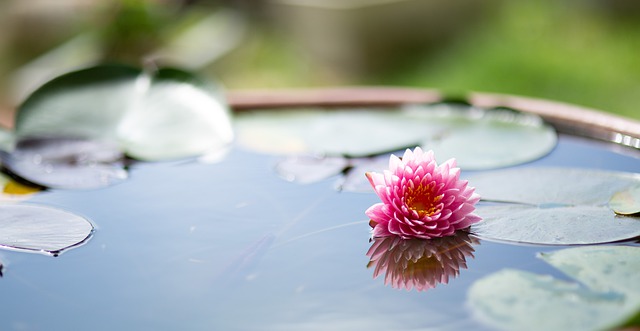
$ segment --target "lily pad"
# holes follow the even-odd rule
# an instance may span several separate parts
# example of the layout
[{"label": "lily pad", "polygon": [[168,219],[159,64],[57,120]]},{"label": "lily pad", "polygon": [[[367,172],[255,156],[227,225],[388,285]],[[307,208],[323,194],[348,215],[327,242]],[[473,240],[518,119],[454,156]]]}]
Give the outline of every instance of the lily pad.
[{"label": "lily pad", "polygon": [[611,198],[609,202],[609,207],[617,213],[617,214],[626,215],[640,214],[640,185],[615,193]]},{"label": "lily pad", "polygon": [[19,141],[13,153],[2,153],[3,166],[12,173],[30,182],[44,187],[70,189],[90,189],[108,186],[119,182],[127,178],[127,172],[124,168],[124,155],[116,145],[107,141],[103,141],[64,137],[43,137],[39,138],[24,138]]},{"label": "lily pad", "polygon": [[481,110],[477,108],[453,107],[448,107],[439,106],[435,111],[425,107],[410,109],[413,116],[424,117],[426,121],[439,121],[444,129],[436,135],[431,135],[421,143],[424,150],[433,150],[439,161],[442,162],[451,158],[456,158],[458,166],[465,170],[483,170],[516,165],[532,161],[548,154],[557,145],[557,134],[553,128],[545,124],[539,116],[506,109]]},{"label": "lily pad", "polygon": [[499,329],[510,330],[602,330],[622,326],[640,310],[640,277],[637,271],[640,270],[640,247],[624,246],[588,246],[541,254],[541,258],[578,282],[557,279],[547,275],[540,275],[518,270],[507,269],[494,273],[475,282],[470,289],[468,296],[470,306],[478,318],[488,324]]},{"label": "lily pad", "polygon": [[362,157],[414,146],[421,142],[426,127],[430,130],[437,130],[428,124],[416,121],[399,109],[347,109],[333,110],[306,108],[308,109],[264,110],[238,113],[236,117],[236,129],[239,143],[248,148],[261,152],[279,154],[307,154],[341,156]]},{"label": "lily pad", "polygon": [[207,84],[188,72],[166,68],[147,73],[137,68],[115,65],[102,65],[63,75],[45,84],[28,97],[18,110],[16,122],[16,134],[19,139],[46,136],[77,137],[102,141],[113,141],[126,153],[135,158],[146,160],[160,160],[200,155],[226,146],[233,138],[228,110],[221,96],[214,87]]},{"label": "lily pad", "polygon": [[62,210],[49,207],[22,204],[0,206],[0,247],[19,250],[37,252],[53,255],[57,255],[65,250],[85,242],[92,235],[93,227],[89,221],[82,217]]},{"label": "lily pad", "polygon": [[640,236],[640,218],[617,216],[607,205],[610,198],[614,193],[640,184],[640,175],[628,173],[570,168],[527,168],[497,171],[470,176],[469,182],[486,203],[477,205],[477,213],[484,220],[472,226],[472,232],[483,238],[526,243],[558,245],[603,243],[623,240]]},{"label": "lily pad", "polygon": [[235,119],[239,143],[248,148],[262,152],[278,154],[308,154],[355,157],[371,156],[421,145],[427,149],[433,149],[441,162],[455,156],[461,169],[485,169],[508,166],[534,160],[550,152],[558,142],[554,129],[544,123],[538,116],[507,110],[486,110],[463,105],[439,104],[390,109],[310,109],[264,110],[240,113]]},{"label": "lily pad", "polygon": [[314,183],[329,178],[342,172],[349,167],[349,163],[347,159],[339,157],[320,157],[305,155],[294,155],[283,158],[276,166],[276,172],[286,180],[305,184]]}]

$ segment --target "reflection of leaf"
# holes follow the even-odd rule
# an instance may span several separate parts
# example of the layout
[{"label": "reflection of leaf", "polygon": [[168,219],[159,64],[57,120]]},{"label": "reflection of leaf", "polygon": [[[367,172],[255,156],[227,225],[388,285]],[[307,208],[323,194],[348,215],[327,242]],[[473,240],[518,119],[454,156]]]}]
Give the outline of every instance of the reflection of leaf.
[{"label": "reflection of leaf", "polygon": [[640,310],[640,247],[624,246],[589,246],[562,250],[541,255],[542,259],[581,283],[568,282],[523,271],[506,269],[490,275],[475,282],[469,290],[469,299],[470,305],[480,319],[496,328],[507,330],[596,330],[607,329],[624,324],[630,318]]},{"label": "reflection of leaf", "polygon": [[606,206],[613,193],[640,183],[640,175],[634,174],[570,168],[527,168],[499,171],[475,175],[469,179],[484,200],[504,203],[477,205],[477,214],[482,217],[483,221],[472,226],[472,231],[481,237],[510,241],[544,244],[586,244],[616,241],[640,236],[640,219],[629,217],[619,217]]},{"label": "reflection of leaf", "polygon": [[640,185],[637,185],[626,190],[620,191],[615,193],[610,200],[609,203],[610,208],[616,212],[617,214],[626,215],[640,214]]},{"label": "reflection of leaf", "polygon": [[57,255],[64,250],[82,243],[88,239],[93,230],[93,226],[84,218],[61,210],[42,206],[18,204],[20,205],[6,205],[0,206],[0,246],[7,248]]},{"label": "reflection of leaf", "polygon": [[374,242],[367,253],[370,258],[369,267],[374,267],[374,279],[384,272],[385,276],[385,285],[390,284],[394,288],[410,290],[414,288],[418,291],[425,291],[434,287],[440,283],[447,284],[450,277],[454,278],[458,276],[461,269],[466,269],[466,257],[473,257],[474,250],[472,245],[480,243],[463,231],[458,231],[452,236],[427,240],[419,239],[404,239],[394,236],[379,238],[374,238]]},{"label": "reflection of leaf", "polygon": [[121,181],[128,177],[123,167],[123,156],[120,150],[113,144],[100,141],[74,138],[50,137],[21,139],[12,154],[3,154],[3,164],[11,172],[31,182],[45,187],[75,189],[86,189],[104,187]]},{"label": "reflection of leaf", "polygon": [[399,109],[344,109],[338,110],[304,109],[244,112],[237,116],[236,126],[240,144],[258,151],[281,154],[309,153],[323,155],[362,157],[398,150],[422,144],[427,149],[434,149],[441,162],[455,156],[461,169],[485,169],[513,165],[533,160],[545,155],[555,146],[557,138],[554,130],[543,123],[538,116],[505,110],[484,110],[462,106],[441,104]]},{"label": "reflection of leaf", "polygon": [[33,93],[19,109],[16,122],[16,133],[19,138],[38,136],[70,136],[117,142],[125,152],[135,158],[153,160],[193,156],[224,147],[232,139],[231,124],[225,104],[215,90],[187,72],[174,69],[160,69],[152,73],[146,73],[136,68],[112,65],[103,65],[74,72],[61,76],[47,83]]}]

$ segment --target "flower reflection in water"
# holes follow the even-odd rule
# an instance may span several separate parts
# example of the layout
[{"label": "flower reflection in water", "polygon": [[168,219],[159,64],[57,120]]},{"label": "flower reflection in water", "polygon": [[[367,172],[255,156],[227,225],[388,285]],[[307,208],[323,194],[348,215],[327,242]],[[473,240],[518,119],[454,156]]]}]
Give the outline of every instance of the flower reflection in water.
[{"label": "flower reflection in water", "polygon": [[410,290],[414,288],[418,291],[425,291],[435,287],[439,283],[447,284],[450,277],[454,278],[458,276],[461,269],[467,269],[466,258],[473,257],[474,250],[473,245],[479,244],[479,240],[470,236],[466,231],[458,231],[452,236],[430,239],[403,239],[397,236],[382,237],[374,238],[374,242],[367,253],[370,259],[367,268],[374,267],[374,278],[385,273],[385,286],[390,284],[393,288]]}]

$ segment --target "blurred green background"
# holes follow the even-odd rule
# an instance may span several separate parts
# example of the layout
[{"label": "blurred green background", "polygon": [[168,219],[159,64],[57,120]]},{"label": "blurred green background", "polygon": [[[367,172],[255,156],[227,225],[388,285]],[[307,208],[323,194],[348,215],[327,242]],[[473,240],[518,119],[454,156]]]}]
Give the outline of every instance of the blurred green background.
[{"label": "blurred green background", "polygon": [[67,71],[100,62],[122,62],[145,66],[172,65],[190,69],[220,81],[229,89],[266,89],[356,85],[397,86],[435,88],[455,96],[472,91],[506,93],[568,102],[638,119],[640,113],[640,2],[631,0],[528,0],[518,1],[496,0],[249,0],[242,1],[95,0],[3,0],[0,4],[0,105],[4,114],[9,114],[26,94],[45,81]]}]

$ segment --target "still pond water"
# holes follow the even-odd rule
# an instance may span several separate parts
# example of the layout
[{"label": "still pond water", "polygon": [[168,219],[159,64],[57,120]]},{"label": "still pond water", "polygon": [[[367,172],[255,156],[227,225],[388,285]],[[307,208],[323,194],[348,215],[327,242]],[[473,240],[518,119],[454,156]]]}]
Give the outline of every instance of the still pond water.
[{"label": "still pond water", "polygon": [[[474,319],[467,303],[467,289],[475,280],[506,267],[568,278],[536,257],[537,252],[556,250],[562,247],[506,244],[482,240],[473,240],[473,256],[466,256],[466,268],[460,267],[459,276],[426,291],[400,290],[384,284],[384,275],[373,279],[373,268],[368,268],[369,226],[364,211],[379,199],[374,193],[339,192],[334,189],[335,178],[308,185],[286,182],[272,171],[279,158],[234,148],[221,163],[175,162],[134,165],[128,181],[104,189],[84,191],[53,190],[33,196],[28,202],[61,208],[88,218],[97,229],[89,241],[56,257],[15,251],[0,251],[0,260],[4,266],[0,287],[0,330],[434,330],[489,330]],[[640,173],[640,156],[636,151],[617,150],[607,145],[573,137],[561,136],[557,147],[550,155],[521,167],[538,166],[579,167]]]}]

